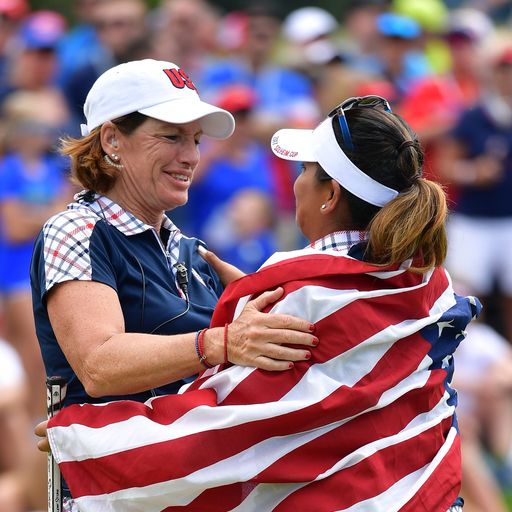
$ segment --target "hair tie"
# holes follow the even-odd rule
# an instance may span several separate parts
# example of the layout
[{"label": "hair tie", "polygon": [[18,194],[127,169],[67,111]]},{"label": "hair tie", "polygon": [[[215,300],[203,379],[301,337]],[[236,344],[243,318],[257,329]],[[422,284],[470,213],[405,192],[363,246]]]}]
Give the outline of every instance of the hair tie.
[{"label": "hair tie", "polygon": [[405,149],[407,148],[415,145],[416,141],[412,140],[405,140],[399,145],[397,149],[398,153],[400,153]]}]

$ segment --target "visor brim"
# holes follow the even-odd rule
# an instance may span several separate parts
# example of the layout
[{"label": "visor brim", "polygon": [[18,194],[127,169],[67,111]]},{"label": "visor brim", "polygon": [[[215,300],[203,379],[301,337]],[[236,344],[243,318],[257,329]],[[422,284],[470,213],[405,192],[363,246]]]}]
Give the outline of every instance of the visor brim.
[{"label": "visor brim", "polygon": [[297,129],[281,129],[274,134],[271,141],[271,147],[274,154],[282,159],[294,161],[311,162],[316,162],[318,161],[313,148],[313,130]]}]

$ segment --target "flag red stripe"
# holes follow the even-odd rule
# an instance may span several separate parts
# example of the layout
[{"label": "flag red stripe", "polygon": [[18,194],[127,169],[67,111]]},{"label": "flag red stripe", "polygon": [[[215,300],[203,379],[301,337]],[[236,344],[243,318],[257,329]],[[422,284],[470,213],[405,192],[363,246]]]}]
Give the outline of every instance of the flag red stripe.
[{"label": "flag red stripe", "polygon": [[76,404],[64,408],[60,413],[49,420],[48,427],[64,427],[74,424],[78,424],[94,428],[100,428],[110,424],[127,420],[134,416],[143,415],[147,416],[156,423],[163,423],[164,419],[166,424],[170,424],[187,412],[200,405],[215,406],[217,402],[216,393],[213,389],[203,389],[188,395],[173,395],[170,401],[157,399],[153,401],[150,407],[143,403],[132,401],[114,401],[107,405],[97,406],[89,404],[80,405]]},{"label": "flag red stripe", "polygon": [[[397,445],[392,445],[382,449],[352,466],[336,473],[329,478],[312,483],[296,491],[275,508],[273,512],[302,511],[329,512],[335,510],[342,510],[362,501],[379,495],[399,480],[429,463],[434,457],[439,447],[435,442],[444,432],[444,425],[437,425],[431,429]],[[430,508],[430,512],[437,511],[442,512],[441,508]],[[317,496],[323,496],[320,501]]]},{"label": "flag red stripe", "polygon": [[446,511],[451,507],[459,495],[461,484],[461,458],[460,437],[457,435],[450,449],[444,458],[442,464],[439,465],[425,483],[408,503],[402,508],[400,512],[419,512]]}]

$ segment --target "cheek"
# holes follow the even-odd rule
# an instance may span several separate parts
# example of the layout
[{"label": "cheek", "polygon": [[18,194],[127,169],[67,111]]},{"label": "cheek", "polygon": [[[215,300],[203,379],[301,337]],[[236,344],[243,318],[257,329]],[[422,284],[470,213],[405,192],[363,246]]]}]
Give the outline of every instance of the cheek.
[{"label": "cheek", "polygon": [[301,192],[303,187],[302,184],[302,174],[300,174],[296,179],[293,186],[293,190],[295,197],[296,200],[299,200],[301,196]]}]

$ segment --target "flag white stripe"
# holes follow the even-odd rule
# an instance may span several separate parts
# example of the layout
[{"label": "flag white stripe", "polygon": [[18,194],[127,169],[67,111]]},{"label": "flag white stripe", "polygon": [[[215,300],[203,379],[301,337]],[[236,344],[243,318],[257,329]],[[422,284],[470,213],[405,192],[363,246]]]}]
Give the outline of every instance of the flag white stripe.
[{"label": "flag white stripe", "polygon": [[331,249],[322,250],[310,247],[305,248],[286,252],[277,252],[272,255],[264,262],[260,268],[261,269],[265,268],[276,263],[282,262],[291,259],[298,258],[304,256],[310,256],[327,255],[337,257],[348,258],[346,259],[354,260],[355,259],[343,252]]},{"label": "flag white stripe", "polygon": [[254,488],[244,501],[230,511],[231,512],[266,511],[271,511],[292,493],[308,485],[308,483],[291,483],[289,484],[260,484]]}]

